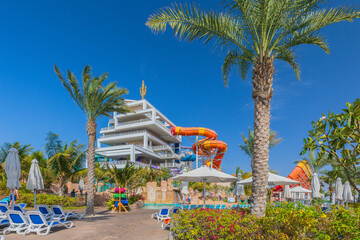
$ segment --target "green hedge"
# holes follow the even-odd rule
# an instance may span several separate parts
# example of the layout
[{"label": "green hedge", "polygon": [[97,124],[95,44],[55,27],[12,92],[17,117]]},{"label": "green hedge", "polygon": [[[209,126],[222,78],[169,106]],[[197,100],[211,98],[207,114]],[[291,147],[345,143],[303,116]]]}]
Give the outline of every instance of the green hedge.
[{"label": "green hedge", "polygon": [[[37,194],[36,203],[39,204],[44,204],[49,206],[52,205],[60,205],[64,207],[77,207],[84,206],[84,203],[77,197],[72,198],[72,197],[65,196],[61,197],[57,195],[49,194]],[[34,205],[34,194],[30,193],[31,194],[25,193],[27,194],[22,193],[24,194],[20,194],[19,198],[18,203],[26,203],[28,208],[29,207],[33,207]]]},{"label": "green hedge", "polygon": [[176,239],[202,239],[200,240],[217,239],[229,240],[232,239],[275,239],[279,240],[292,239],[321,239],[325,240],[332,239],[360,239],[360,208],[347,210],[342,207],[333,209],[325,213],[322,211],[320,206],[303,207],[292,204],[284,204],[277,207],[273,206],[268,206],[266,210],[266,216],[262,218],[258,218],[249,214],[242,210],[232,210],[228,209],[224,210],[205,209],[185,210],[174,216],[173,224],[176,235]]}]

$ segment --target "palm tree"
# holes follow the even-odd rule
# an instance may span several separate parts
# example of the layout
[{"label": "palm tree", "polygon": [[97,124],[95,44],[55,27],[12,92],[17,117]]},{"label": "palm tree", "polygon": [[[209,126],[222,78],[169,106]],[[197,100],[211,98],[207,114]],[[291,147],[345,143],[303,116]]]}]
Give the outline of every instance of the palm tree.
[{"label": "palm tree", "polygon": [[98,77],[91,77],[91,66],[85,66],[82,75],[81,84],[76,78],[74,74],[68,70],[67,73],[67,79],[65,79],[56,65],[54,66],[55,72],[65,88],[78,106],[85,114],[87,121],[86,129],[88,136],[88,142],[87,161],[88,171],[87,182],[88,186],[87,205],[86,214],[94,214],[94,201],[95,191],[94,187],[95,173],[95,145],[97,129],[97,120],[104,116],[112,117],[109,115],[113,112],[126,113],[131,111],[124,102],[123,96],[127,94],[127,90],[122,88],[117,87],[117,82],[112,82],[105,86],[104,83],[108,76],[107,72]]},{"label": "palm tree", "polygon": [[50,131],[47,135],[46,138],[45,151],[49,159],[55,155],[61,147],[61,141],[58,134],[56,134]]},{"label": "palm tree", "polygon": [[56,177],[59,182],[59,190],[58,194],[63,197],[64,193],[64,188],[67,181],[75,174],[82,169],[83,163],[85,159],[85,144],[79,144],[76,139],[69,144],[65,142],[64,146],[61,146],[57,153],[53,157],[49,159],[47,163],[51,172]]},{"label": "palm tree", "polygon": [[293,163],[298,163],[304,161],[307,163],[313,173],[319,173],[321,169],[322,169],[331,163],[327,154],[320,155],[318,152],[315,157],[315,151],[312,151],[310,152],[308,157],[303,157],[302,160],[297,160]]},{"label": "palm tree", "polygon": [[[242,133],[241,135],[244,142],[244,145],[239,144],[239,146],[244,153],[249,156],[250,159],[253,159],[254,147],[254,130],[253,132],[249,126],[248,138]],[[272,148],[279,144],[282,140],[283,139],[279,137],[276,131],[270,131],[270,135],[269,144],[270,148]]]},{"label": "palm tree", "polygon": [[293,68],[298,79],[300,75],[299,66],[295,56],[294,48],[301,45],[314,45],[323,49],[326,53],[330,53],[328,45],[320,30],[325,27],[337,22],[353,20],[360,17],[359,7],[343,7],[324,9],[320,7],[327,3],[323,0],[226,0],[224,4],[224,12],[205,11],[196,6],[178,5],[161,9],[155,14],[150,16],[146,24],[155,32],[165,32],[168,23],[177,37],[191,41],[197,39],[202,40],[205,44],[212,42],[226,53],[226,55],[222,69],[224,82],[227,86],[230,72],[234,66],[238,68],[242,79],[246,79],[247,74],[252,66],[252,97],[254,101],[254,151],[252,162],[253,177],[252,194],[253,203],[251,212],[259,216],[264,216],[265,212],[266,202],[269,149],[270,119],[270,104],[273,94],[274,60],[276,59],[287,63]]},{"label": "palm tree", "polygon": [[13,147],[17,149],[20,161],[21,161],[29,154],[30,154],[33,149],[30,144],[23,145],[19,142],[10,143],[6,142],[0,148],[0,162],[4,162],[8,154],[9,149]]}]

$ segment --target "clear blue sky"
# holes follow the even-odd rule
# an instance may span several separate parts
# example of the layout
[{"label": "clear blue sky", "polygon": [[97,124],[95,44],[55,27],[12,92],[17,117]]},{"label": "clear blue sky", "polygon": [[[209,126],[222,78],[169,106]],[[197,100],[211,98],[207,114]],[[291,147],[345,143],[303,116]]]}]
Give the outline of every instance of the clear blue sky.
[{"label": "clear blue sky", "polygon": [[[0,110],[0,143],[19,141],[24,144],[32,144],[35,148],[42,149],[47,131],[52,131],[59,134],[63,140],[78,140],[87,144],[84,116],[61,85],[53,70],[53,64],[57,63],[63,71],[69,69],[78,75],[86,64],[93,66],[93,73],[97,75],[109,71],[109,81],[118,81],[120,86],[126,87],[129,91],[128,99],[140,99],[139,88],[142,80],[145,80],[148,90],[147,99],[179,126],[201,126],[213,129],[219,134],[219,139],[228,143],[229,148],[222,165],[224,172],[233,173],[236,166],[250,171],[249,159],[240,151],[238,144],[242,142],[240,132],[246,132],[253,122],[253,102],[251,98],[250,75],[246,82],[241,81],[234,71],[228,88],[224,88],[222,80],[221,66],[224,58],[223,54],[213,51],[211,46],[204,47],[202,43],[194,42],[178,41],[170,30],[166,34],[154,35],[145,25],[146,18],[157,9],[169,5],[172,1],[165,0],[137,1],[43,1],[26,2],[12,1],[3,2],[0,11]],[[282,143],[270,152],[270,167],[285,175],[289,174],[294,167],[293,162],[298,159],[302,146],[302,139],[307,136],[311,121],[319,118],[322,112],[339,111],[347,101],[353,101],[359,96],[360,42],[360,20],[353,23],[342,23],[326,28],[325,33],[329,40],[332,53],[327,55],[315,47],[302,47],[297,50],[302,71],[302,80],[298,83],[290,67],[282,63],[277,62],[272,107],[271,128],[277,131],[283,139]],[[220,1],[192,0],[204,8],[220,9]],[[342,4],[354,4],[358,2],[354,0],[331,1],[333,5]],[[107,119],[102,119],[99,123],[99,128],[106,125]]]}]

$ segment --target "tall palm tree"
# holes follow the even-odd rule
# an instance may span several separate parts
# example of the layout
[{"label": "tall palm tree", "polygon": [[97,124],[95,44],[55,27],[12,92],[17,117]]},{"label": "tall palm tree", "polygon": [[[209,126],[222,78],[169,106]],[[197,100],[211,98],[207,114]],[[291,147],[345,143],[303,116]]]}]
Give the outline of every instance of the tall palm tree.
[{"label": "tall palm tree", "polygon": [[[239,144],[239,146],[244,153],[249,156],[250,159],[253,159],[254,147],[254,131],[249,127],[248,137],[247,137],[242,133],[241,135],[244,142],[244,145]],[[271,129],[270,134],[269,143],[269,147],[272,148],[279,144],[282,140],[283,139],[279,137],[276,131],[272,131]]]},{"label": "tall palm tree", "polygon": [[107,85],[103,85],[109,74],[105,73],[98,77],[99,76],[91,77],[91,67],[86,65],[83,71],[81,82],[78,81],[73,73],[68,70],[67,73],[67,79],[64,78],[58,67],[54,64],[55,72],[63,85],[75,102],[84,113],[87,120],[86,129],[88,137],[87,163],[88,169],[87,183],[88,185],[87,189],[88,193],[87,198],[87,205],[86,214],[94,214],[94,199],[95,193],[94,189],[95,171],[95,145],[97,129],[97,120],[104,116],[112,117],[109,115],[113,112],[126,113],[130,111],[130,110],[125,103],[123,96],[127,94],[127,90],[119,87],[117,87],[117,82],[112,82]]},{"label": "tall palm tree", "polygon": [[331,163],[327,154],[320,155],[319,153],[316,153],[316,156],[314,151],[309,152],[309,153],[308,157],[303,157],[302,160],[297,160],[293,163],[298,163],[304,161],[307,163],[313,173],[319,173],[321,169],[322,169]]},{"label": "tall palm tree", "polygon": [[330,53],[328,45],[320,30],[325,27],[337,22],[353,20],[360,17],[359,7],[342,7],[325,9],[320,7],[325,6],[326,0],[226,0],[224,4],[224,12],[205,11],[196,6],[178,5],[161,9],[155,14],[150,16],[146,24],[155,32],[165,32],[168,23],[177,37],[191,41],[197,39],[202,40],[205,44],[212,42],[226,53],[223,68],[223,79],[226,86],[232,67],[237,67],[242,79],[246,79],[247,74],[252,67],[252,96],[254,103],[254,155],[252,160],[253,176],[252,195],[253,203],[251,212],[261,217],[265,214],[268,172],[270,121],[270,104],[273,94],[273,79],[275,68],[274,63],[275,59],[286,62],[293,68],[298,79],[300,75],[299,66],[295,56],[294,48],[301,45],[314,45],[323,49],[326,53]]},{"label": "tall palm tree", "polygon": [[85,159],[85,144],[79,144],[76,139],[69,144],[65,143],[52,158],[51,157],[47,162],[50,170],[54,176],[56,176],[58,181],[60,185],[58,195],[63,196],[64,194],[64,188],[66,183],[71,177],[71,176],[75,174],[82,169],[83,163]]}]

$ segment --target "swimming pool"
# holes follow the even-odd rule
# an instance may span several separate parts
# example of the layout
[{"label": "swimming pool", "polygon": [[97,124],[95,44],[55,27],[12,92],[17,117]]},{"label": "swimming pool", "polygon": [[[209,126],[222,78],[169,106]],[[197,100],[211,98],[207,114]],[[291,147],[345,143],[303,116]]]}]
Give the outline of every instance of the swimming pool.
[{"label": "swimming pool", "polygon": [[146,209],[156,209],[167,208],[171,208],[176,206],[177,207],[181,207],[181,204],[159,204],[145,203],[143,208]]}]

